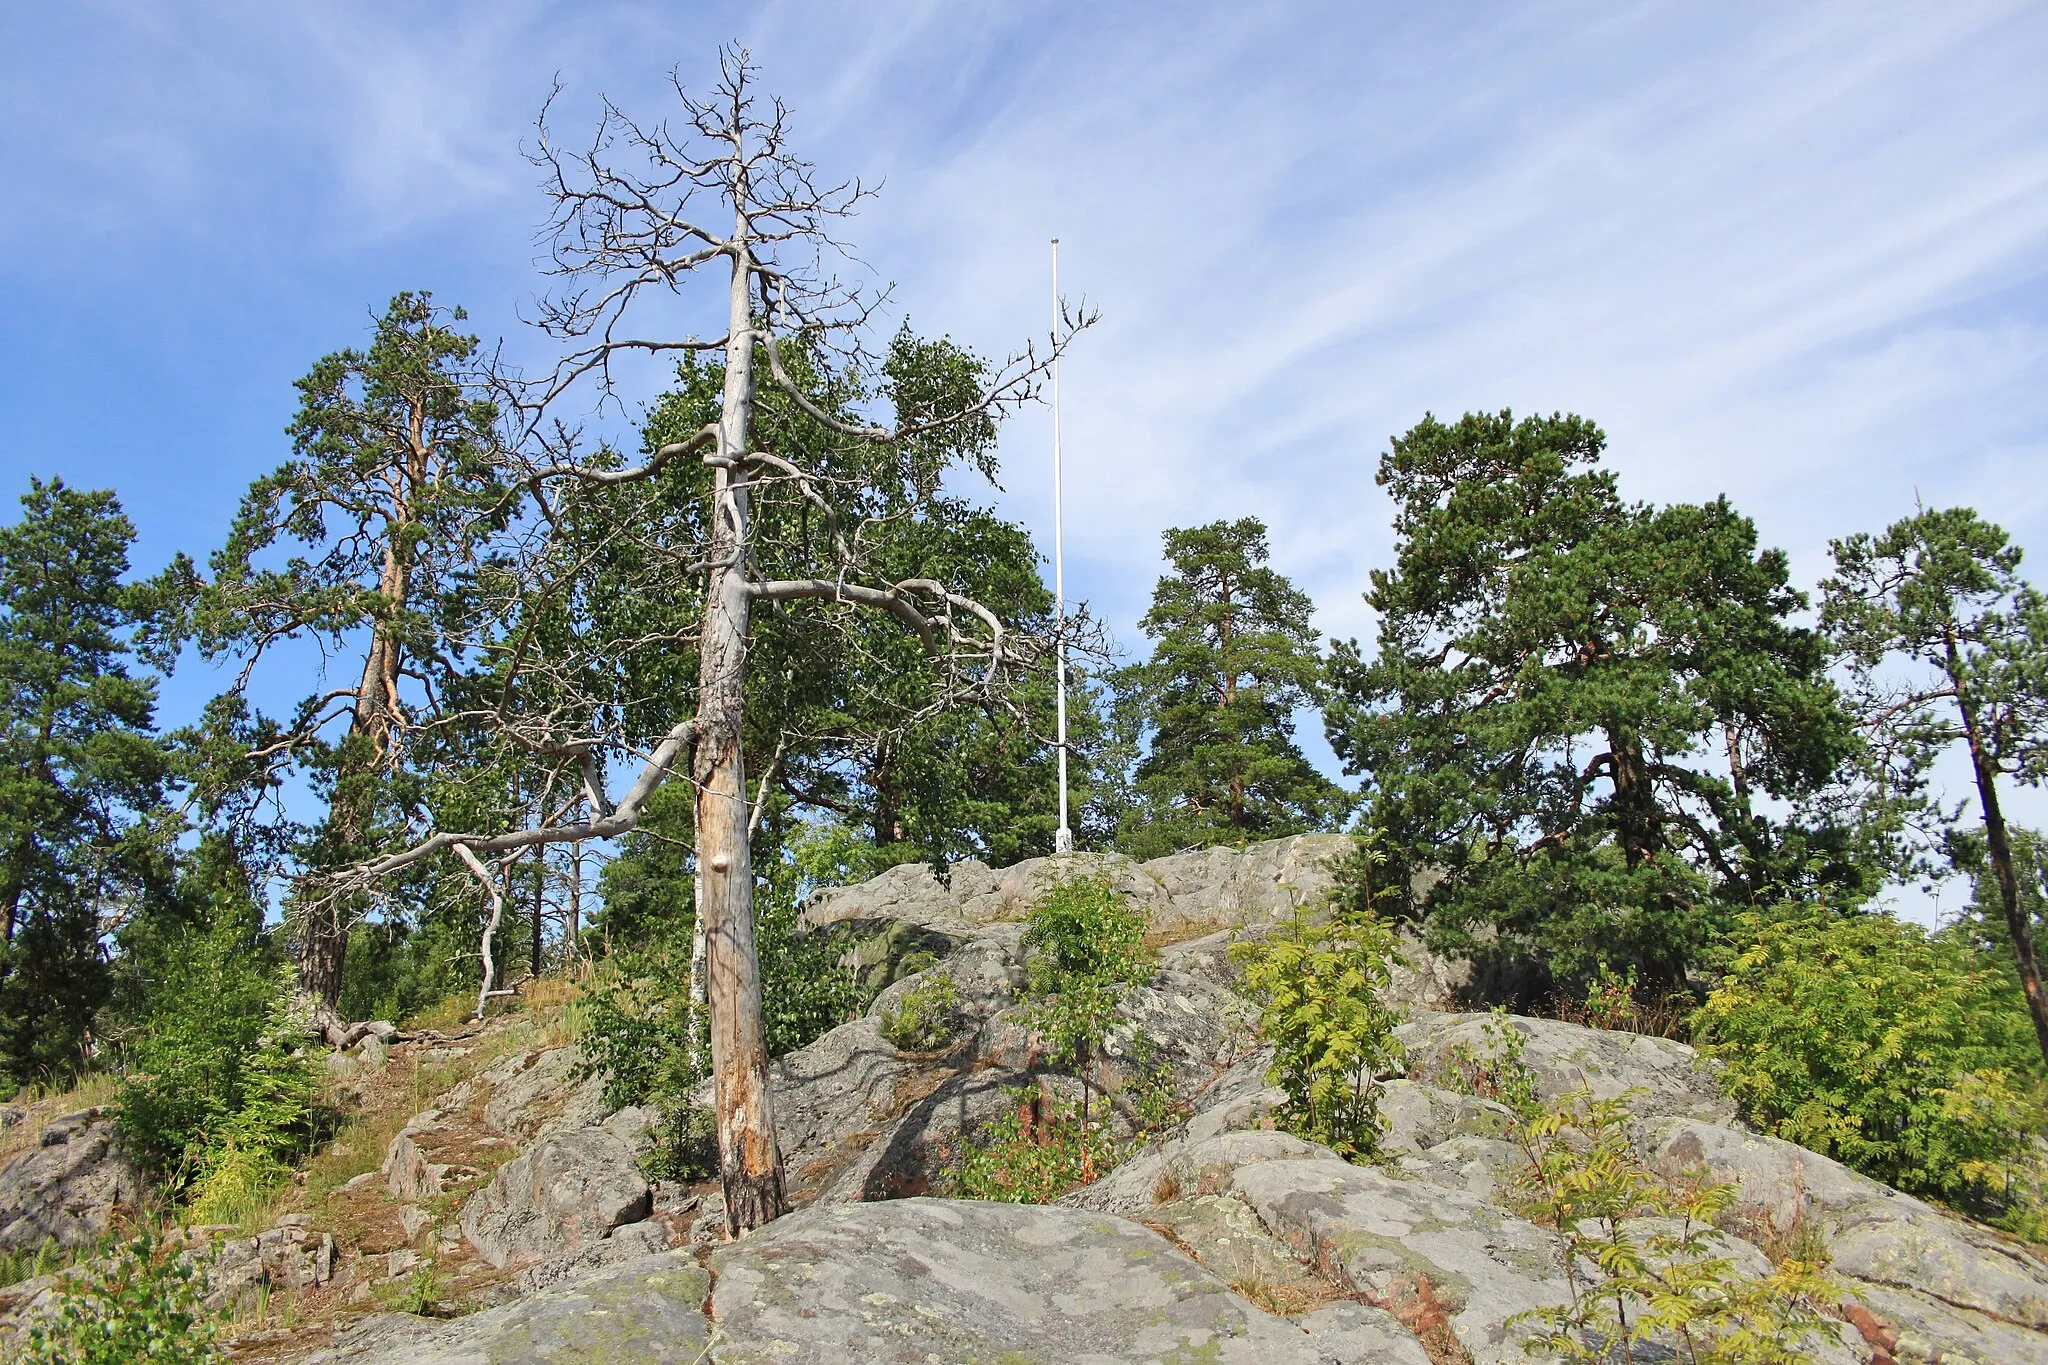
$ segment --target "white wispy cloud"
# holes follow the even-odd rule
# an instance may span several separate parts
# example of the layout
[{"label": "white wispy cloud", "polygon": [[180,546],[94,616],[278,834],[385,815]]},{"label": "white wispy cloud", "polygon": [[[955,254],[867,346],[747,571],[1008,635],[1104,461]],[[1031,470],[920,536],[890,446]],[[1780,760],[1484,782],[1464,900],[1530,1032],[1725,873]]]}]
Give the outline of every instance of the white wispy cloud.
[{"label": "white wispy cloud", "polygon": [[[251,373],[288,378],[393,288],[425,283],[467,300],[489,331],[533,290],[531,227],[543,212],[520,146],[555,74],[566,82],[565,129],[591,116],[598,92],[659,118],[670,66],[701,84],[722,40],[747,43],[823,172],[888,182],[848,234],[915,321],[998,354],[1047,327],[1046,239],[1061,236],[1067,287],[1104,311],[1066,370],[1072,578],[1128,640],[1151,587],[1162,528],[1254,512],[1273,526],[1277,560],[1313,594],[1330,633],[1370,632],[1359,591],[1388,550],[1388,509],[1371,482],[1377,453],[1425,411],[1577,409],[1606,425],[1626,490],[1656,500],[1730,495],[1813,582],[1831,536],[1882,525],[1922,499],[1978,504],[2048,560],[2048,11],[2023,3],[1885,4],[1182,4],[733,3],[183,4],[101,0],[0,15],[0,289],[29,303],[0,333],[0,399],[17,418],[0,451],[11,474],[44,467],[61,434],[141,493],[173,476],[163,507],[220,506],[276,455],[272,412],[232,436],[186,360],[175,381],[131,364],[116,402],[51,381],[59,367],[94,364],[92,327],[54,343],[48,317],[121,319],[174,308],[229,392]],[[1009,427],[1006,508],[1047,529],[1044,414],[1027,412]],[[127,468],[93,434],[144,417],[172,433],[173,458]],[[178,544],[203,544],[218,524],[169,528]]]}]

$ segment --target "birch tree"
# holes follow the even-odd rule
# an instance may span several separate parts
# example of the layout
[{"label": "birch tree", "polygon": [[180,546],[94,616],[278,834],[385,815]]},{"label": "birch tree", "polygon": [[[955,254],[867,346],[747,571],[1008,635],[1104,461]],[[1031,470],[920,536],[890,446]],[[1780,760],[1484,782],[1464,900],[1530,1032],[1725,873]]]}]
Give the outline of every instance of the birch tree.
[{"label": "birch tree", "polygon": [[[1026,347],[963,395],[898,393],[886,419],[857,417],[860,394],[833,409],[814,400],[791,367],[822,347],[855,374],[876,370],[862,340],[877,303],[829,275],[833,225],[869,196],[859,182],[825,183],[789,149],[785,108],[760,97],[745,53],[724,51],[715,92],[700,100],[676,83],[679,111],[671,121],[644,126],[608,103],[595,138],[571,151],[543,118],[534,156],[554,205],[549,269],[560,287],[543,300],[537,322],[565,344],[560,364],[526,394],[530,517],[499,565],[483,575],[471,647],[501,681],[491,702],[449,711],[446,725],[491,727],[501,740],[554,764],[576,799],[522,829],[438,828],[332,882],[340,895],[442,854],[478,861],[537,844],[613,838],[633,829],[659,787],[679,773],[691,784],[700,923],[704,931],[716,1126],[728,1225],[735,1234],[783,1213],[787,1198],[772,1109],[754,930],[753,803],[744,751],[752,622],[759,611],[808,611],[820,631],[858,611],[879,612],[909,634],[933,666],[933,687],[913,715],[974,698],[994,706],[1044,652],[986,607],[939,579],[875,574],[865,532],[875,516],[915,516],[915,507],[872,507],[861,493],[876,478],[835,464],[834,441],[892,452],[894,482],[928,500],[960,451],[947,437],[1034,397],[1048,358]],[[618,413],[631,356],[714,359],[722,371],[716,415],[628,460],[589,433],[606,412]],[[624,563],[641,566],[625,599],[589,600],[593,622],[560,654],[531,653],[528,624]],[[660,732],[640,728],[661,709],[642,689],[663,672],[633,660],[695,657],[695,678],[692,710]],[[758,440],[755,410],[764,385],[811,419],[815,441],[777,450]],[[704,286],[719,322],[700,333],[650,330]],[[639,620],[640,606],[679,594],[702,604],[688,634]],[[632,773],[622,794],[607,782],[615,767]]]}]

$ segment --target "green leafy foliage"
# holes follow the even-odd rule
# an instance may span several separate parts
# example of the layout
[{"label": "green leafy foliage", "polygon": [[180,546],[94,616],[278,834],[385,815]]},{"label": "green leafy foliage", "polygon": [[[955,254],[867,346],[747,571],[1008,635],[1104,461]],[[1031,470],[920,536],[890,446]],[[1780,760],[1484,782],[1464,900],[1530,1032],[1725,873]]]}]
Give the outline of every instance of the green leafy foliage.
[{"label": "green leafy foliage", "polygon": [[2041,1125],[2040,1078],[2027,1012],[2011,979],[1973,960],[1959,945],[1883,914],[1844,913],[1823,907],[1789,907],[1780,913],[1744,916],[1745,947],[1694,1019],[1695,1042],[1723,1065],[1724,1084],[1758,1128],[1823,1153],[1905,1190],[1961,1200],[2001,1195]]},{"label": "green leafy foliage", "polygon": [[1810,1347],[1837,1339],[1838,1330],[1820,1311],[1841,1297],[1817,1264],[1787,1260],[1762,1277],[1747,1277],[1715,1244],[1714,1219],[1731,1208],[1737,1189],[1731,1184],[1666,1182],[1644,1164],[1629,1143],[1626,1096],[1598,1100],[1582,1089],[1520,1119],[1512,1135],[1527,1157],[1525,1216],[1552,1230],[1571,1293],[1570,1302],[1518,1315],[1509,1323],[1539,1328],[1530,1354],[1598,1365],[1672,1355],[1684,1365],[1808,1365],[1815,1357]]},{"label": "green leafy foliage", "polygon": [[1369,1158],[1376,1154],[1383,1124],[1376,1108],[1384,1077],[1398,1073],[1405,1056],[1393,1032],[1402,1014],[1382,1001],[1394,958],[1394,934],[1384,922],[1370,917],[1314,919],[1302,911],[1265,938],[1232,946],[1232,956],[1244,965],[1240,988],[1262,1008],[1261,1031],[1276,1051],[1268,1079],[1288,1093],[1280,1118],[1288,1131],[1330,1147],[1346,1157]]},{"label": "green leafy foliage", "polygon": [[952,1195],[959,1198],[1035,1204],[1050,1203],[1069,1191],[1094,1182],[1113,1169],[1121,1156],[1103,1121],[1089,1121],[1081,1113],[1038,1090],[1022,1089],[1013,1092],[1017,1107],[985,1127],[960,1151],[950,1177]]},{"label": "green leafy foliage", "polygon": [[128,669],[155,609],[146,590],[123,583],[134,531],[113,493],[76,491],[59,480],[31,480],[20,522],[0,529],[0,917],[0,1080],[16,1085],[69,1079],[85,1065],[95,1015],[112,991],[100,918],[167,892],[173,822],[162,809],[172,758],[153,728],[157,683]]},{"label": "green leafy foliage", "polygon": [[1497,1008],[1481,1028],[1481,1043],[1476,1046],[1462,1041],[1453,1045],[1434,1080],[1448,1089],[1499,1103],[1525,1118],[1543,1109],[1535,1075],[1523,1060],[1527,1037],[1508,1016],[1504,1008]]},{"label": "green leafy foliage", "polygon": [[[716,1170],[709,1116],[689,1099],[707,1073],[708,1055],[701,1041],[702,1010],[689,999],[691,916],[688,881],[658,908],[642,867],[635,875],[634,895],[650,897],[629,921],[637,938],[618,941],[580,997],[582,1076],[603,1076],[608,1105],[650,1105],[660,1114],[653,1147],[645,1163],[650,1174],[672,1179],[691,1178]],[[839,963],[845,945],[835,934],[799,934],[793,875],[771,867],[772,877],[756,891],[756,933],[770,1054],[777,1057],[808,1043],[864,1010],[874,995],[855,972]]]},{"label": "green leafy foliage", "polygon": [[136,943],[126,967],[144,979],[126,984],[138,997],[135,1022],[123,1035],[119,1124],[129,1145],[175,1194],[189,1193],[203,1221],[234,1221],[281,1180],[315,1133],[321,1115],[317,1084],[308,1059],[294,1053],[310,1039],[287,1013],[291,980],[241,873],[222,840],[202,844],[190,882],[192,894],[204,896],[196,923],[161,926],[153,936]]},{"label": "green leafy foliage", "polygon": [[1151,658],[1114,676],[1122,710],[1142,733],[1146,750],[1134,773],[1135,804],[1123,817],[1116,834],[1118,849],[1142,859],[1189,847],[1265,839],[1333,827],[1347,806],[1346,795],[1308,762],[1294,738],[1294,715],[1320,698],[1321,666],[1309,599],[1269,566],[1266,527],[1254,518],[1165,531],[1165,553],[1172,572],[1160,578],[1141,628],[1156,642]]},{"label": "green leafy foliage", "polygon": [[1145,916],[1104,876],[1069,878],[1049,887],[1032,906],[1024,936],[1028,996],[1027,1019],[1054,1065],[1074,1068],[1084,1083],[1084,1116],[1094,1064],[1117,1021],[1119,1006],[1129,988],[1150,979],[1153,955],[1144,947]]},{"label": "green leafy foliage", "polygon": [[[1850,724],[1826,675],[1823,641],[1791,619],[1804,605],[1782,551],[1758,549],[1755,526],[1725,502],[1659,507],[1623,502],[1612,473],[1598,467],[1606,437],[1581,416],[1515,418],[1507,412],[1419,422],[1382,457],[1378,478],[1396,502],[1397,563],[1372,573],[1367,600],[1380,618],[1376,651],[1339,641],[1330,660],[1329,739],[1348,770],[1368,777],[1369,818],[1390,858],[1377,883],[1381,912],[1420,918],[1431,945],[1527,982],[1520,994],[1531,1003],[1600,969],[1636,968],[1647,989],[1674,991],[1737,905],[1838,836],[1778,815],[1822,790],[1856,747]],[[1840,860],[1823,864],[1830,878],[1861,875]]]},{"label": "green leafy foliage", "polygon": [[[1051,678],[1041,671],[1017,680],[1008,714],[970,706],[933,707],[940,685],[938,666],[897,620],[847,602],[762,603],[752,615],[745,743],[750,755],[777,756],[763,838],[796,842],[813,819],[829,821],[850,837],[848,880],[861,880],[900,862],[978,857],[997,865],[1052,851],[1056,821]],[[756,397],[754,429],[761,447],[802,459],[858,561],[849,571],[871,582],[929,579],[975,599],[1021,633],[1048,633],[1053,603],[1030,535],[971,496],[974,474],[992,478],[996,470],[993,422],[939,423],[913,441],[891,444],[848,435],[821,422],[777,385],[763,384]],[[705,529],[695,511],[708,497],[709,469],[694,460],[671,466],[654,485],[607,496],[604,533],[624,515],[639,529],[639,542],[596,568],[605,585],[588,596],[598,635],[628,641],[617,653],[619,687],[635,728],[659,732],[694,705],[696,659],[671,641],[693,636],[701,601],[700,575],[670,585],[665,564],[700,558]],[[817,410],[849,422],[932,420],[968,407],[985,375],[981,361],[951,341],[920,337],[905,328],[892,339],[879,367],[843,363],[806,338],[784,339],[779,353],[785,372]],[[757,481],[750,510],[760,571],[772,579],[840,572],[829,519],[791,481]],[[643,433],[648,452],[704,427],[722,408],[723,365],[687,359],[674,386],[651,406]],[[1079,794],[1085,802],[1097,718],[1076,708],[1069,736]]]},{"label": "green leafy foliage", "polygon": [[52,1314],[29,1325],[12,1360],[18,1365],[217,1365],[228,1359],[218,1347],[219,1328],[201,1305],[203,1271],[144,1236],[125,1245],[104,1262],[65,1279]]},{"label": "green leafy foliage", "polygon": [[907,1052],[927,1052],[946,1046],[958,1033],[961,1026],[961,998],[956,984],[949,973],[935,970],[900,996],[895,1005],[883,1013],[878,1025],[882,1036],[894,1046]]}]

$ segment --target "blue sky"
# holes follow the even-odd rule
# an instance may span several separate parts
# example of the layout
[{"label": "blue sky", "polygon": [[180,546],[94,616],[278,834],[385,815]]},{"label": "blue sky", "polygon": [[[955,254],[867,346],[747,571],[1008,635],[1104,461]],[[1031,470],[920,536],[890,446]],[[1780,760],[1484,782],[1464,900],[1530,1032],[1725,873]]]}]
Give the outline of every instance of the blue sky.
[{"label": "blue sky", "polygon": [[[1660,501],[1729,495],[1813,582],[1831,536],[1879,527],[1923,500],[1977,505],[2048,560],[2048,6],[2015,4],[941,4],[149,4],[85,2],[0,11],[0,476],[13,489],[37,472],[120,490],[141,531],[140,564],[216,544],[242,487],[283,458],[292,381],[318,355],[359,339],[371,310],[399,289],[429,287],[519,354],[541,354],[517,318],[535,288],[533,229],[544,209],[519,147],[557,74],[565,128],[589,118],[597,95],[658,115],[671,66],[700,86],[722,40],[744,41],[794,113],[798,144],[827,171],[885,182],[848,236],[915,322],[997,355],[1046,326],[1046,240],[1062,237],[1064,283],[1104,315],[1066,369],[1070,580],[1133,643],[1166,526],[1253,513],[1272,525],[1277,563],[1315,597],[1328,632],[1369,635],[1364,574],[1387,559],[1389,510],[1370,478],[1386,439],[1429,411],[1575,409],[1604,424],[1626,492]],[[1045,416],[1027,412],[1007,428],[1004,507],[1035,528],[1048,526]]]}]

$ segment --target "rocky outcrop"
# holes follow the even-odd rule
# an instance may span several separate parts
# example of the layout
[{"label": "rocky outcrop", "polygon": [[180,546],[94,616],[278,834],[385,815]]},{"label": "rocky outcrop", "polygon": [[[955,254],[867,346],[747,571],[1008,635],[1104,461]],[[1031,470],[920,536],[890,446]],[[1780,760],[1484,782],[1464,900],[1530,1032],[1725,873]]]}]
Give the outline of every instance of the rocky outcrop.
[{"label": "rocky outcrop", "polygon": [[1280,920],[1299,906],[1315,904],[1334,883],[1336,862],[1349,855],[1354,841],[1343,835],[1304,835],[1236,848],[1212,848],[1177,854],[1140,864],[1120,855],[1079,853],[1027,860],[996,871],[973,859],[951,865],[943,882],[928,864],[904,864],[860,885],[821,891],[805,911],[805,922],[814,928],[853,920],[895,920],[962,937],[972,937],[976,926],[1025,920],[1034,901],[1053,883],[1076,876],[1104,876],[1143,910],[1155,935],[1190,939],[1210,930]]},{"label": "rocky outcrop", "polygon": [[[1735,1117],[1735,1106],[1722,1091],[1713,1072],[1691,1048],[1671,1040],[1627,1032],[1593,1029],[1554,1020],[1510,1017],[1504,1023],[1523,1038],[1521,1064],[1532,1073],[1539,1098],[1547,1102],[1584,1086],[1600,1099],[1638,1091],[1631,1102],[1638,1112],[1726,1123]],[[1501,1048],[1486,1035],[1499,1024],[1488,1014],[1446,1014],[1418,1011],[1395,1032],[1406,1049],[1411,1077],[1442,1077],[1454,1072],[1458,1051],[1484,1060],[1497,1055]]]},{"label": "rocky outcrop", "polygon": [[703,1312],[712,1277],[686,1255],[656,1254],[625,1262],[574,1283],[538,1293],[507,1306],[442,1324],[404,1314],[381,1314],[356,1325],[331,1349],[312,1355],[307,1365],[519,1365],[582,1360],[647,1365],[703,1361],[712,1330]]},{"label": "rocky outcrop", "polygon": [[[1380,1161],[1358,1165],[1274,1127],[1284,1096],[1265,1081],[1272,1054],[1254,1036],[1229,949],[1320,894],[1342,841],[1303,839],[1138,863],[1112,858],[1046,859],[999,872],[963,863],[943,879],[918,865],[816,899],[807,913],[813,926],[840,925],[876,985],[903,972],[905,944],[940,955],[939,965],[888,984],[869,1012],[775,1063],[777,1130],[801,1210],[726,1246],[715,1191],[663,1205],[634,1167],[645,1115],[606,1116],[567,1048],[506,1057],[440,1105],[458,1103],[522,1151],[464,1206],[463,1230],[493,1265],[515,1269],[519,1301],[448,1324],[376,1318],[318,1358],[342,1365],[542,1361],[1143,1360],[1186,1359],[1498,1365],[1526,1359],[1526,1313],[1570,1298],[1554,1232],[1524,1218],[1527,1162],[1504,1104],[1474,1094],[1473,1061],[1498,1061],[1506,1026],[1543,1100],[1581,1089],[1627,1099],[1639,1155],[1670,1178],[1732,1181],[1739,1196],[1721,1243],[1741,1274],[1761,1274],[1791,1244],[1823,1253],[1841,1290],[1838,1342],[1812,1346],[1821,1362],[2048,1362],[2048,1266],[2025,1248],[1802,1149],[1743,1130],[1711,1067],[1678,1042],[1540,1020],[1433,1012],[1458,990],[1459,972],[1417,951],[1397,981],[1410,1074],[1385,1085]],[[1020,920],[1045,884],[1076,871],[1106,874],[1148,911],[1160,969],[1127,995],[1098,1073],[1113,1129],[1132,1137],[1127,1082],[1146,1068],[1167,1080],[1186,1117],[1100,1180],[1046,1209],[936,1199],[960,1143],[1044,1084],[1072,1097],[1073,1079],[1045,1074],[1025,1012]],[[951,976],[960,999],[958,1035],[941,1047],[905,1053],[883,1037],[881,1019],[937,971]],[[383,1180],[417,1201],[438,1181],[431,1114],[409,1153],[396,1141]],[[646,1253],[687,1233],[693,1206],[697,1256]]]},{"label": "rocky outcrop", "polygon": [[50,1242],[66,1248],[92,1244],[105,1238],[121,1216],[137,1209],[142,1187],[140,1176],[119,1149],[113,1116],[100,1108],[88,1108],[53,1118],[43,1125],[32,1146],[0,1166],[0,1251],[34,1250]]},{"label": "rocky outcrop", "polygon": [[627,1108],[596,1127],[564,1129],[548,1133],[499,1171],[491,1182],[466,1202],[460,1219],[463,1232],[486,1260],[496,1267],[577,1253],[623,1226],[646,1220],[652,1210],[652,1188],[636,1164],[651,1112]]},{"label": "rocky outcrop", "polygon": [[247,1305],[266,1291],[310,1288],[326,1284],[335,1272],[336,1248],[332,1235],[311,1229],[303,1215],[285,1219],[276,1227],[255,1236],[230,1236],[189,1253],[204,1270],[206,1291],[202,1299],[208,1309],[223,1310]]},{"label": "rocky outcrop", "polygon": [[918,1199],[876,1204],[818,1207],[791,1215],[710,1256],[704,1269],[680,1253],[631,1261],[511,1306],[431,1329],[381,1319],[314,1359],[321,1365],[514,1365],[579,1358],[643,1365],[656,1362],[773,1360],[798,1365],[891,1360],[1042,1362],[1200,1360],[1265,1365],[1322,1365],[1335,1360],[1420,1365],[1422,1357],[1387,1318],[1364,1311],[1320,1311],[1293,1322],[1257,1307],[1157,1232],[1121,1218],[1071,1209]]}]

